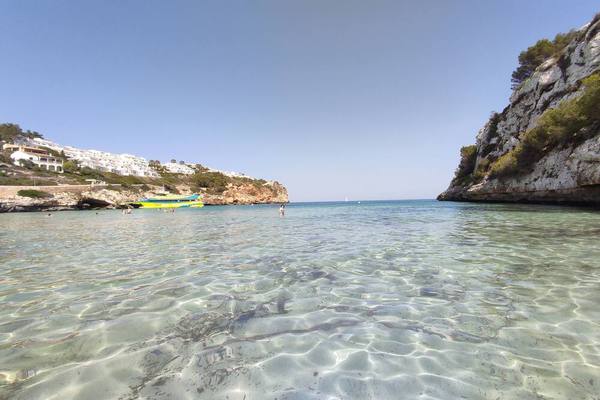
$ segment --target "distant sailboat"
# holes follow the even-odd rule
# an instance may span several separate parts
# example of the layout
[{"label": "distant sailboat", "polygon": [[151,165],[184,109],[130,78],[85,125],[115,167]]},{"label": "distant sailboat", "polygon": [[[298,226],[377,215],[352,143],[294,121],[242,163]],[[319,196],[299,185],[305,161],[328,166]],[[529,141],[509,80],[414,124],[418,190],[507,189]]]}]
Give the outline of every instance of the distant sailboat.
[{"label": "distant sailboat", "polygon": [[348,202],[349,201],[348,197],[345,197],[345,202]]}]

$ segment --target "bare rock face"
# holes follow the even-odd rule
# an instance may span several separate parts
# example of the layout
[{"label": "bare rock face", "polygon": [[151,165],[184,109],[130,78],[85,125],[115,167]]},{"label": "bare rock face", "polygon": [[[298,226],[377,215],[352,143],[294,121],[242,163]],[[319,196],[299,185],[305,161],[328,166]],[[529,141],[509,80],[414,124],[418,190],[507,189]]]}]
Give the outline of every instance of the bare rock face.
[{"label": "bare rock face", "polygon": [[[72,185],[68,186],[47,186],[25,187],[0,187],[0,212],[33,211],[52,211],[99,208],[111,208],[124,207],[129,203],[140,199],[143,191],[134,188],[130,189],[124,189],[117,186],[113,186],[106,188],[98,187],[92,188],[86,185]],[[17,194],[20,189],[25,189],[38,190],[47,193],[49,197],[39,198],[33,198],[21,196]]]},{"label": "bare rock face", "polygon": [[253,204],[276,203],[288,203],[288,194],[286,188],[282,185],[276,182],[269,182],[262,185],[245,184],[237,185],[229,185],[225,191],[221,194],[204,194],[204,200],[205,204],[221,204],[225,205],[238,204]]},{"label": "bare rock face", "polygon": [[[535,127],[541,115],[547,110],[555,107],[563,101],[580,96],[583,91],[581,80],[600,69],[600,19],[596,18],[593,22],[582,28],[579,35],[568,45],[560,57],[550,58],[537,68],[533,75],[513,91],[509,105],[498,115],[496,120],[491,119],[479,132],[476,140],[477,154],[475,169],[483,162],[495,160],[514,148],[519,142],[520,134]],[[531,172],[508,178],[494,179],[487,175],[479,182],[466,184],[453,180],[448,189],[439,196],[439,200],[562,203],[600,205],[600,131],[594,133],[590,139],[578,144],[551,150],[535,164]]]}]

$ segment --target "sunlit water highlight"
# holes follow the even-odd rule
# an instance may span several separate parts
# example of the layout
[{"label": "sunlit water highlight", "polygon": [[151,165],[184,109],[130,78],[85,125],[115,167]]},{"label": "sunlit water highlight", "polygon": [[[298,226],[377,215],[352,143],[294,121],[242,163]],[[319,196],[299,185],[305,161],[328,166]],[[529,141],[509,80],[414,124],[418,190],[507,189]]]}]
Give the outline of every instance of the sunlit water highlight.
[{"label": "sunlit water highlight", "polygon": [[278,216],[277,206],[215,207],[166,214],[152,210],[139,210],[128,216],[116,211],[13,214],[0,215],[0,398],[21,399],[416,399],[598,399],[600,391],[600,213],[588,210],[535,206],[457,204],[426,201],[289,205],[285,219]]}]

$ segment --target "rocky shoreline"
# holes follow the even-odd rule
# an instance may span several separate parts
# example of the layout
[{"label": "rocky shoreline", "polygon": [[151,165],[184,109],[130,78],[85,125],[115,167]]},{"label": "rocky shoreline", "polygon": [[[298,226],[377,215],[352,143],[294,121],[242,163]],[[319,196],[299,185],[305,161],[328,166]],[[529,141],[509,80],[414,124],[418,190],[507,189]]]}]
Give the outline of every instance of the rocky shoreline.
[{"label": "rocky shoreline", "polygon": [[[162,191],[162,187],[145,185],[127,186],[117,185],[97,186],[93,187],[86,185],[65,185],[63,186],[0,186],[0,213],[13,212],[40,212],[95,209],[114,209],[130,207],[131,203],[145,197],[151,197]],[[205,205],[233,205],[283,203],[288,203],[287,188],[275,182],[259,186],[250,184],[230,185],[221,193],[202,192],[202,197]],[[44,193],[47,197],[35,198],[18,195],[18,190],[34,190]],[[179,194],[191,194],[193,190],[189,186],[182,185],[175,188]]]},{"label": "rocky shoreline", "polygon": [[543,191],[531,191],[517,192],[513,191],[495,192],[477,192],[467,193],[461,190],[447,191],[437,197],[438,201],[480,202],[491,203],[509,203],[532,204],[558,205],[597,208],[600,208],[600,186],[593,187]]}]

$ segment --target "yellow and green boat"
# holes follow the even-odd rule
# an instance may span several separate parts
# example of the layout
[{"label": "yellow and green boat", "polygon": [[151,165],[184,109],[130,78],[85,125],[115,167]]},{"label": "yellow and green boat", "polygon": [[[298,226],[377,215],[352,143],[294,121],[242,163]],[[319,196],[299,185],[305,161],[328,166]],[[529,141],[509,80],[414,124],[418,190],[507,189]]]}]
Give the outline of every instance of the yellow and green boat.
[{"label": "yellow and green boat", "polygon": [[141,208],[199,208],[204,206],[199,194],[185,195],[179,195],[166,194],[156,196],[158,197],[146,198],[132,204]]}]

